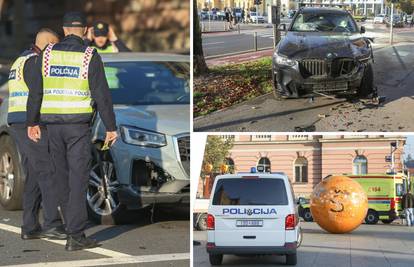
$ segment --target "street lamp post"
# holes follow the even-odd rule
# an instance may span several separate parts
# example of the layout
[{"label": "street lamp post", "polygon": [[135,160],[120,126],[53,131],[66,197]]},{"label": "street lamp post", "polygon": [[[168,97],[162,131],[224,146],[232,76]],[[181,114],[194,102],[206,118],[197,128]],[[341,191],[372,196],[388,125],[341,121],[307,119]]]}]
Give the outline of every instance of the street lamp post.
[{"label": "street lamp post", "polygon": [[393,43],[393,30],[394,14],[394,3],[391,3],[391,13],[390,17],[391,15],[390,24],[390,45],[394,44]]}]

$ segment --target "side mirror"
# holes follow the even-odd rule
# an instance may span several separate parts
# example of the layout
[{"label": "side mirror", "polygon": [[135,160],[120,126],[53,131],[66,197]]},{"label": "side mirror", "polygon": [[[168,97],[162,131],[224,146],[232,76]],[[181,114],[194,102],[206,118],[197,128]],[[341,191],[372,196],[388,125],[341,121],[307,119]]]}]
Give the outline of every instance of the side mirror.
[{"label": "side mirror", "polygon": [[360,31],[361,34],[365,33],[366,31],[365,27],[363,26],[361,26]]},{"label": "side mirror", "polygon": [[286,24],[280,24],[278,27],[278,29],[282,31],[286,31]]}]

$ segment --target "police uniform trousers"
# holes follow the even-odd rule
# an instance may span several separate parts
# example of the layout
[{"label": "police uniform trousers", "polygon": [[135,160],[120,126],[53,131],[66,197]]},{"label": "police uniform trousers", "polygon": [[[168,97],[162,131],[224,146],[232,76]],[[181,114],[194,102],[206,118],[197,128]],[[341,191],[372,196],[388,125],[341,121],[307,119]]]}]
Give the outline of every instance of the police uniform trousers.
[{"label": "police uniform trousers", "polygon": [[86,194],[89,178],[91,159],[91,129],[89,124],[47,124],[47,128],[49,139],[51,156],[56,169],[55,174],[56,179],[59,183],[59,190],[60,200],[59,202],[63,212],[66,225],[67,233],[72,236],[77,237],[82,235],[86,226],[88,218],[86,204]]},{"label": "police uniform trousers", "polygon": [[[25,180],[23,198],[23,218],[22,233],[25,234],[41,228],[45,230],[62,225],[60,214],[58,210],[58,197],[56,193],[56,185],[52,175],[53,169],[51,165],[51,160],[48,149],[48,138],[45,127],[41,127],[42,137],[37,143],[28,138],[26,125],[22,123],[11,124],[10,131],[20,153],[23,170],[25,173]],[[40,226],[39,219],[39,212],[41,205],[43,209],[43,227]]]}]

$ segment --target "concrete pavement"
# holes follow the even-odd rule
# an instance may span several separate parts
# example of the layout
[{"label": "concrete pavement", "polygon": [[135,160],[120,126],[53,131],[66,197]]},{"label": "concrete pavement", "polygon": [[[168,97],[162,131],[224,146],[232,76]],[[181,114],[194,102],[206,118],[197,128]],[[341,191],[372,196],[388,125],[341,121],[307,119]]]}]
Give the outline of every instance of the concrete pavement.
[{"label": "concrete pavement", "polygon": [[165,207],[156,209],[153,224],[150,220],[150,211],[144,210],[130,213],[129,216],[135,224],[112,226],[97,225],[89,223],[86,234],[98,240],[102,245],[101,247],[77,252],[68,252],[64,250],[65,241],[43,239],[39,240],[24,241],[20,239],[21,211],[7,211],[0,208],[0,266],[68,266],[72,267],[79,266],[138,266],[172,266],[188,267],[190,258],[189,211],[188,207]]},{"label": "concrete pavement", "polygon": [[[414,258],[414,227],[409,228],[398,224],[385,225],[381,224],[375,225],[362,225],[353,232],[346,234],[331,234],[324,231],[315,223],[311,223],[301,222],[303,233],[303,241],[302,245],[298,250],[298,267],[366,267],[409,267],[413,266]],[[240,257],[229,255],[224,255],[223,266],[285,266],[285,256]],[[206,242],[206,232],[194,231],[194,240],[201,241],[201,246],[194,246],[194,266],[201,267],[210,266],[205,248]]]}]

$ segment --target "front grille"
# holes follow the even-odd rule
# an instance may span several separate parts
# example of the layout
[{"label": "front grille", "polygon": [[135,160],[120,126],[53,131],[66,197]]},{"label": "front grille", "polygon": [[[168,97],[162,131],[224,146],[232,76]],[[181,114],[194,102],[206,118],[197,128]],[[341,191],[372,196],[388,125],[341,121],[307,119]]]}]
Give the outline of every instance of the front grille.
[{"label": "front grille", "polygon": [[300,69],[301,72],[304,77],[315,76],[322,76],[327,74],[327,67],[326,62],[325,60],[313,59],[303,59],[305,60],[300,61],[299,65]]},{"label": "front grille", "polygon": [[184,169],[187,173],[189,176],[190,170],[190,136],[182,136],[177,138],[177,143],[179,154],[180,160],[182,165]]},{"label": "front grille", "polygon": [[351,58],[337,58],[330,61],[326,60],[318,59],[305,59],[300,61],[299,65],[300,71],[302,75],[305,79],[312,76],[329,76],[334,78],[349,74],[353,72],[356,68],[357,64],[355,60]]}]

